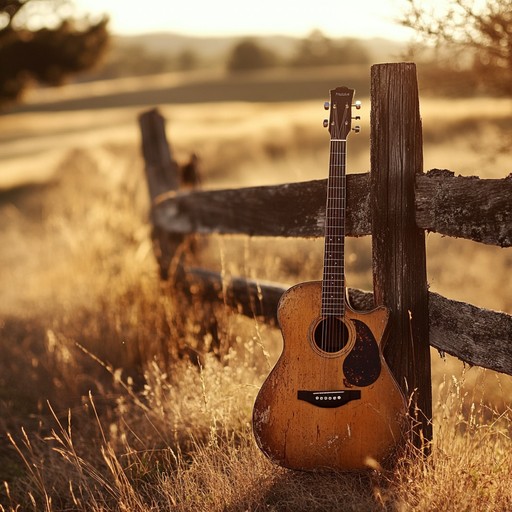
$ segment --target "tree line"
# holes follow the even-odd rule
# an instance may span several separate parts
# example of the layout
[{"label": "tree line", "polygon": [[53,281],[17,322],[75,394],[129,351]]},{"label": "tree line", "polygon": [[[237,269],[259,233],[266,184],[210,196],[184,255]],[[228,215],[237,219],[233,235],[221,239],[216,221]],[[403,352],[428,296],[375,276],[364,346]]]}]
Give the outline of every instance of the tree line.
[{"label": "tree line", "polygon": [[352,64],[368,64],[371,59],[369,52],[361,42],[356,39],[349,38],[334,40],[326,36],[319,30],[315,30],[305,38],[298,40],[295,50],[291,57],[282,57],[275,51],[253,38],[246,38],[235,44],[227,58],[226,67],[228,71],[236,73],[279,66],[300,67],[311,67]]}]

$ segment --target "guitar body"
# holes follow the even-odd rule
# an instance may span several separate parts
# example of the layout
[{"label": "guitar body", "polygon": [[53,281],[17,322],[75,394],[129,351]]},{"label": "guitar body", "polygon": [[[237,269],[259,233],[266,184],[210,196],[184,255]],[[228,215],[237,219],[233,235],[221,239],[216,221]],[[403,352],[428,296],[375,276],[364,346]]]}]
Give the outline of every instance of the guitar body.
[{"label": "guitar body", "polygon": [[[281,299],[277,310],[284,343],[283,352],[261,389],[256,399],[253,414],[253,430],[258,447],[274,462],[288,468],[306,470],[329,468],[339,470],[357,470],[372,467],[372,460],[382,465],[393,452],[402,436],[406,409],[405,400],[382,355],[381,346],[389,314],[386,308],[380,307],[368,312],[356,312],[346,302],[344,317],[335,319],[345,338],[343,343],[328,341],[325,345],[318,333],[322,323],[321,308],[322,282],[313,281],[299,284],[289,289]],[[333,337],[340,336],[340,329],[331,330]]]}]

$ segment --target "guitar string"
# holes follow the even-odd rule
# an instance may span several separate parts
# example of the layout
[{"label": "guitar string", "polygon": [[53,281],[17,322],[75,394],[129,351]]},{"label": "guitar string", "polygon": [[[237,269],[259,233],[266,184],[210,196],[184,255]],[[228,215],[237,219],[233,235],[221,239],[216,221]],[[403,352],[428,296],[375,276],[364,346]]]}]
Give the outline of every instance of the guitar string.
[{"label": "guitar string", "polygon": [[[349,134],[345,134],[345,140],[340,140],[340,163],[339,167],[340,181],[339,208],[340,206],[339,214],[341,218],[338,217],[339,223],[336,228],[338,232],[339,239],[339,247],[340,253],[338,258],[339,266],[339,272],[340,286],[338,299],[340,308],[339,312],[341,317],[341,322],[335,322],[341,329],[341,348],[344,348],[347,341],[344,336],[349,333],[345,328],[344,320],[345,306],[345,277],[344,273],[345,231],[346,205],[346,148],[347,144],[346,139]],[[349,126],[347,118],[351,111],[350,106],[347,104],[344,110],[343,122],[343,126]]]},{"label": "guitar string", "polygon": [[[326,337],[324,345],[324,350],[329,351],[330,347],[330,319],[328,311],[329,311],[331,306],[329,298],[330,298],[332,292],[331,287],[331,279],[329,266],[329,252],[331,249],[332,226],[331,217],[333,197],[334,192],[332,187],[333,171],[335,163],[334,144],[333,139],[330,142],[330,160],[329,177],[328,206],[326,222],[327,229],[326,260],[324,264],[327,268],[325,270],[326,282],[325,313],[326,317],[324,323],[324,333]],[[334,127],[332,136],[336,138],[337,120],[337,114],[336,105],[332,105],[334,121]]]},{"label": "guitar string", "polygon": [[331,258],[333,230],[332,221],[333,207],[333,203],[335,199],[334,180],[334,176],[337,162],[337,156],[335,150],[335,143],[333,139],[339,138],[338,127],[338,111],[335,103],[332,107],[333,111],[334,122],[333,137],[331,137],[329,180],[329,192],[328,197],[329,203],[327,213],[327,257],[325,263],[327,266],[325,274],[327,279],[326,285],[325,310],[326,317],[324,321],[324,327],[323,332],[326,338],[323,342],[324,350],[331,351],[332,339],[332,320],[329,314],[333,307],[332,300],[333,289],[332,288],[332,277]]},{"label": "guitar string", "polygon": [[[344,263],[345,245],[345,230],[346,208],[346,149],[347,143],[346,140],[342,144],[342,149],[343,153],[341,167],[341,185],[342,189],[341,194],[341,214],[342,216],[340,224],[340,237],[341,243],[340,247],[341,251],[340,259],[341,285],[340,295],[342,320],[344,320],[345,312],[345,295],[346,291],[345,286],[345,267]],[[347,341],[345,338],[346,334],[348,337],[348,332],[345,328],[345,324],[341,322],[340,326],[342,330],[342,348],[344,348]],[[350,112],[350,107],[345,111]]]},{"label": "guitar string", "polygon": [[[329,337],[329,319],[327,311],[329,303],[328,298],[330,294],[330,279],[328,266],[329,252],[330,248],[329,239],[331,235],[330,230],[330,216],[332,197],[332,173],[334,156],[333,149],[333,138],[337,135],[331,131],[330,143],[329,162],[328,186],[327,193],[326,216],[325,237],[324,262],[322,290],[322,310],[321,349],[328,352],[328,348],[327,344]],[[337,122],[335,105],[331,100],[331,127],[336,131]]]}]

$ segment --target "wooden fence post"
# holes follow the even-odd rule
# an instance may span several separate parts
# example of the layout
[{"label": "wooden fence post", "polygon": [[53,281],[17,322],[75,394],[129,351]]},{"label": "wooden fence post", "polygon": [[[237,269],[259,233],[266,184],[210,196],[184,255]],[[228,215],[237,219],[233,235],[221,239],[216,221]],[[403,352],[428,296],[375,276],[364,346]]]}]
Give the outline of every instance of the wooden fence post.
[{"label": "wooden fence post", "polygon": [[169,268],[174,257],[177,249],[184,239],[184,235],[169,234],[162,229],[159,224],[155,207],[158,198],[178,190],[180,184],[179,169],[178,165],[172,156],[165,129],[165,119],[156,108],[142,113],[139,117],[139,122],[142,138],[142,150],[145,163],[145,170],[151,202],[152,237],[155,253],[159,266],[161,279],[169,279]]},{"label": "wooden fence post", "polygon": [[432,434],[432,403],[429,332],[428,290],[426,272],[425,233],[417,227],[415,219],[415,177],[423,172],[422,134],[415,64],[411,63],[373,65],[371,71],[371,159],[370,196],[372,227],[374,292],[375,304],[384,304],[391,310],[390,335],[384,349],[384,355],[399,384],[408,398],[412,395],[410,414],[416,420],[412,430],[412,438],[414,445],[428,452]]}]

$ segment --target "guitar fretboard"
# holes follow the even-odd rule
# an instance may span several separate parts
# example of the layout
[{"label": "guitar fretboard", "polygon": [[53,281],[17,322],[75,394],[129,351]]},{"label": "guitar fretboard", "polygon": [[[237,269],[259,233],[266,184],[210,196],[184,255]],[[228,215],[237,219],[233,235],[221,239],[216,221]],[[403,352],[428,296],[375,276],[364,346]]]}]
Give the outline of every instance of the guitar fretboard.
[{"label": "guitar fretboard", "polygon": [[330,146],[330,153],[329,172],[327,192],[325,236],[323,278],[322,285],[322,316],[343,316],[345,307],[344,256],[345,226],[346,196],[346,140],[338,139],[331,139]]}]

